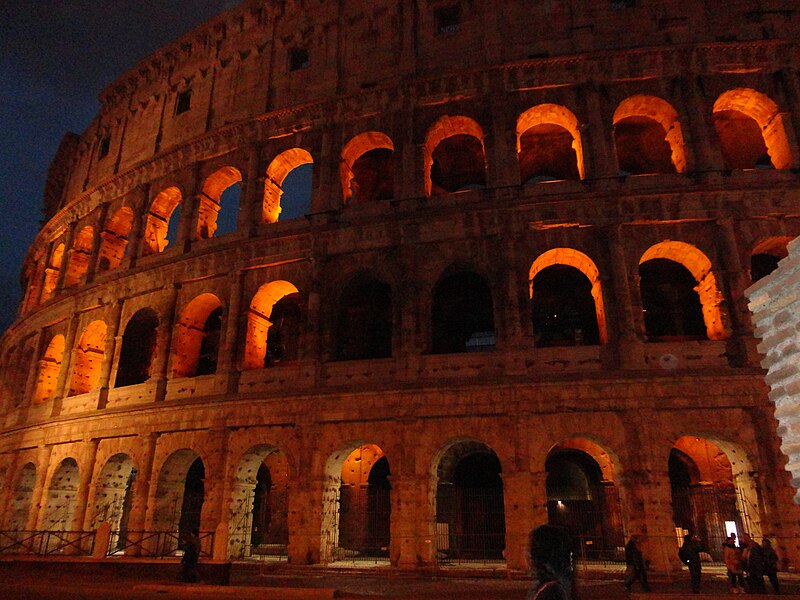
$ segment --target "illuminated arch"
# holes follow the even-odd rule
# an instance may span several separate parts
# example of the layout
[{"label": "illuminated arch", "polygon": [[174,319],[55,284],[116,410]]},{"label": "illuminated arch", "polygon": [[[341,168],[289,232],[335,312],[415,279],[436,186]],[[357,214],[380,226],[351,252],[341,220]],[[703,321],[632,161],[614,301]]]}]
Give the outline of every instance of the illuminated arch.
[{"label": "illuminated arch", "polygon": [[796,159],[793,155],[788,139],[787,130],[788,125],[775,102],[764,94],[748,88],[739,88],[722,93],[714,104],[713,111],[718,132],[722,135],[720,117],[727,111],[739,113],[755,121],[760,129],[760,134],[766,147],[772,166],[777,169],[790,169],[795,165]]},{"label": "illuminated arch", "polygon": [[624,120],[639,117],[644,117],[659,124],[663,129],[665,135],[664,140],[668,143],[671,153],[671,162],[676,172],[683,173],[687,171],[687,158],[684,138],[677,112],[669,103],[658,97],[646,95],[636,95],[623,100],[617,108],[613,116],[613,123],[615,127]]},{"label": "illuminated arch", "polygon": [[585,275],[591,284],[591,293],[594,300],[597,319],[598,331],[601,344],[605,344],[607,340],[607,328],[605,310],[599,271],[593,261],[582,252],[569,248],[556,248],[545,252],[536,259],[531,266],[529,273],[529,297],[533,299],[533,279],[541,270],[554,265],[564,265],[573,267]]},{"label": "illuminated arch", "polygon": [[293,148],[283,152],[276,156],[267,168],[263,200],[262,217],[264,223],[276,223],[281,212],[281,200],[283,193],[282,185],[287,175],[296,168],[305,164],[313,164],[313,158],[309,152],[301,148]]},{"label": "illuminated arch", "polygon": [[98,264],[98,271],[105,271],[117,268],[121,263],[125,255],[128,242],[128,238],[134,219],[134,212],[130,207],[122,206],[106,222],[104,230],[101,235],[101,241]]},{"label": "illuminated arch", "polygon": [[[179,532],[178,538],[187,530],[198,529],[202,521],[201,515],[205,497],[205,487],[201,480],[205,470],[205,462],[199,454],[190,448],[182,448],[173,452],[163,463],[158,472],[155,496],[152,507],[152,531]],[[199,484],[198,489],[190,489],[186,482],[190,479]],[[172,538],[166,542],[172,545],[172,550],[177,549],[178,539]],[[186,491],[195,492],[187,497]]]},{"label": "illuminated arch", "polygon": [[218,228],[217,221],[221,206],[223,192],[232,186],[242,181],[240,170],[230,166],[226,166],[219,169],[207,177],[203,184],[198,212],[198,220],[195,232],[195,239],[205,239],[213,237]]},{"label": "illuminated arch", "polygon": [[719,340],[726,339],[729,335],[726,320],[722,307],[724,299],[717,283],[716,275],[713,271],[711,262],[706,255],[693,245],[683,242],[666,240],[651,247],[640,257],[639,265],[653,259],[667,259],[683,265],[692,275],[698,283],[695,290],[698,294],[702,308],[703,318],[709,340]]},{"label": "illuminated arch", "polygon": [[[394,145],[390,138],[381,132],[373,131],[368,131],[355,136],[345,145],[341,153],[340,174],[343,195],[345,204],[353,198],[352,184],[355,177],[354,166],[358,160],[366,154],[381,149],[394,152]],[[378,172],[377,176],[386,175]]]},{"label": "illuminated arch", "polygon": [[[209,293],[204,293],[191,300],[184,310],[176,328],[176,347],[173,366],[173,377],[190,377],[200,374],[210,374],[216,371],[216,363],[219,346],[219,331],[218,327],[222,304],[216,295]],[[209,321],[211,317],[216,317],[215,326],[209,330]],[[210,355],[208,359],[208,365],[200,365],[206,353]]]},{"label": "illuminated arch", "polygon": [[132,458],[124,453],[116,453],[108,459],[94,482],[95,491],[94,498],[94,504],[91,508],[91,529],[95,529],[103,522],[110,523],[112,534],[112,540],[108,547],[112,550],[116,550],[117,543],[122,542],[123,548],[125,540],[121,538],[125,533],[131,508],[132,497],[131,493],[137,474],[137,468]]},{"label": "illuminated arch", "polygon": [[263,368],[267,350],[267,342],[269,330],[272,325],[270,318],[273,308],[277,302],[287,295],[299,293],[297,289],[291,282],[279,280],[262,285],[254,296],[249,307],[243,369],[254,369]]},{"label": "illuminated arch", "polygon": [[74,354],[74,362],[70,384],[69,395],[75,395],[87,393],[98,386],[100,377],[106,342],[107,327],[104,321],[98,320],[90,323],[83,332]]},{"label": "illuminated arch", "polygon": [[569,132],[572,138],[571,148],[575,151],[576,165],[581,181],[585,178],[584,156],[578,120],[572,112],[564,106],[553,104],[540,104],[529,109],[520,115],[517,121],[516,131],[517,151],[518,156],[521,161],[524,150],[522,140],[523,135],[532,128],[544,125],[556,125]]},{"label": "illuminated arch", "polygon": [[39,361],[36,387],[34,392],[33,399],[33,404],[40,404],[51,399],[55,396],[57,389],[59,375],[62,363],[65,346],[65,339],[63,335],[57,334],[52,338]]},{"label": "illuminated arch", "polygon": [[424,183],[426,196],[431,196],[433,189],[431,177],[431,171],[434,160],[433,156],[436,149],[445,139],[459,135],[473,137],[479,141],[485,173],[485,161],[484,134],[482,129],[478,123],[470,118],[462,116],[446,116],[440,118],[427,132],[424,147]]},{"label": "illuminated arch", "polygon": [[87,274],[91,257],[93,251],[94,237],[94,227],[87,225],[78,232],[74,239],[72,248],[70,252],[64,282],[65,288],[79,284]]},{"label": "illuminated arch", "polygon": [[170,220],[176,207],[182,202],[182,194],[178,187],[172,186],[161,191],[152,201],[146,219],[144,238],[142,249],[143,255],[157,254],[165,250],[168,244],[167,236]]}]

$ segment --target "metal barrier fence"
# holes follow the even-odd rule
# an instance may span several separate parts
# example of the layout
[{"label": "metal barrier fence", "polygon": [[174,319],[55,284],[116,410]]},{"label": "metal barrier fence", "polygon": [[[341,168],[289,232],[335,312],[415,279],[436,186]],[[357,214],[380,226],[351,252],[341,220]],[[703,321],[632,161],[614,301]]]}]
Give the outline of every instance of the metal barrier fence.
[{"label": "metal barrier fence", "polygon": [[[146,531],[128,531],[123,533],[119,532],[112,532],[107,556],[132,556],[156,558],[175,556],[182,556],[183,552],[181,539],[178,533],[173,531],[150,532]],[[214,540],[214,532],[204,532],[200,531],[198,536],[200,543],[200,558],[211,558],[213,554]]]},{"label": "metal barrier fence", "polygon": [[88,556],[92,555],[94,547],[95,532],[71,531],[0,531],[0,553],[11,554],[33,554],[42,556],[53,555]]}]

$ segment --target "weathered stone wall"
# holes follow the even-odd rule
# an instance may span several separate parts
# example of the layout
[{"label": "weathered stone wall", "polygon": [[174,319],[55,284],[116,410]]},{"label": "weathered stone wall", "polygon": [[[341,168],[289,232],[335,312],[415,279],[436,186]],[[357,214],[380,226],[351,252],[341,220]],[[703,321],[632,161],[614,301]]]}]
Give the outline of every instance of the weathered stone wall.
[{"label": "weathered stone wall", "polygon": [[[391,468],[391,562],[404,567],[437,564],[437,469],[451,448],[483,448],[497,458],[502,473],[506,565],[523,570],[526,532],[548,518],[547,459],[553,448],[596,448],[605,483],[618,489],[624,534],[646,533],[649,557],[660,570],[677,566],[669,462],[672,449],[713,448],[724,454],[754,534],[776,534],[784,563],[798,564],[800,519],[758,359],[746,297],[754,255],[783,256],[787,240],[800,235],[797,134],[800,130],[797,18],[793,9],[753,10],[750,3],[731,3],[723,16],[709,3],[627,7],[625,2],[536,3],[461,2],[458,23],[436,30],[452,3],[338,3],[244,3],[151,56],[102,93],[103,108],[72,153],[66,147],[53,171],[64,184],[58,203],[50,185],[46,201],[53,210],[25,261],[28,288],[19,317],[0,343],[0,510],[4,528],[32,530],[45,523],[52,498],[70,497],[69,529],[95,527],[99,514],[126,514],[128,532],[175,531],[187,472],[198,458],[205,471],[201,529],[218,534],[217,553],[239,555],[250,534],[240,520],[259,465],[271,457],[286,468],[288,552],[293,563],[328,561],[342,463],[354,449],[374,444]],[[549,266],[570,267],[587,278],[600,332],[598,344],[547,346],[536,342],[532,309],[536,275]],[[435,297],[443,280],[465,272],[486,284],[495,343],[489,352],[433,353]],[[658,338],[647,331],[640,265],[650,260],[677,262],[692,276],[702,310],[703,335]],[[353,289],[379,290],[390,299],[384,315],[390,338],[378,356],[341,360],[342,319],[359,300]],[[266,360],[273,308],[287,296],[295,296],[299,316],[291,359]],[[153,342],[140,381],[120,386],[126,333],[143,313]],[[196,312],[200,297],[222,310],[214,373],[193,376],[205,313]],[[287,172],[312,162],[311,202],[303,217],[282,220]],[[554,167],[573,161],[564,178],[525,178],[522,164],[548,164],[535,154],[550,138],[567,142]],[[757,133],[741,142],[752,163],[734,167],[722,140],[733,114]],[[236,231],[213,236],[223,186],[241,184]],[[374,151],[387,198],[365,200],[352,192],[369,163],[356,164]],[[619,162],[641,158],[626,140],[649,141],[663,135],[642,172],[633,173]],[[77,476],[68,489],[51,483],[66,460]],[[120,485],[135,471],[125,512],[119,506]],[[553,25],[531,36],[533,22]],[[474,178],[445,190],[459,176]],[[92,361],[83,355],[91,338]]]}]

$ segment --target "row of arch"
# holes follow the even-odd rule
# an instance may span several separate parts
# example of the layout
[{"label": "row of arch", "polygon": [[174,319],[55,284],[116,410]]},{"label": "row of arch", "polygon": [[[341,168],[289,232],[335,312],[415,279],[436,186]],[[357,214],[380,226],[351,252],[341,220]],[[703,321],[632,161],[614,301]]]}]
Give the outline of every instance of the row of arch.
[{"label": "row of arch", "polygon": [[[645,333],[647,341],[720,340],[730,336],[721,285],[709,259],[696,247],[685,242],[665,241],[649,248],[639,259],[639,289]],[[533,346],[546,347],[606,344],[610,335],[601,273],[592,258],[574,248],[555,248],[542,253],[529,267],[529,292]],[[431,291],[428,351],[434,355],[491,350],[496,345],[495,293],[486,279],[475,271],[456,267],[444,271]],[[393,355],[395,313],[392,287],[373,273],[359,273],[343,286],[331,312],[329,360],[387,359]],[[303,293],[290,281],[278,280],[263,284],[249,300],[239,362],[241,370],[259,369],[303,358],[308,306]],[[227,315],[223,301],[215,294],[208,292],[199,294],[186,303],[173,326],[169,378],[194,377],[216,373],[221,350],[221,339]],[[72,353],[71,372],[62,391],[57,389],[66,351],[64,334],[53,335],[39,357],[33,403],[40,404],[60,394],[72,396],[90,392],[100,386],[104,360],[110,360],[106,322],[95,319],[84,328]],[[155,309],[143,308],[134,313],[123,328],[114,387],[144,383],[150,376],[161,320]],[[773,238],[758,245],[751,270],[756,278],[765,275],[785,253],[786,238]]]},{"label": "row of arch", "polygon": [[[140,226],[142,240],[133,251],[128,246],[137,216],[131,206],[118,206],[99,227],[84,224],[71,240],[56,240],[30,278],[34,285],[25,302],[29,308],[50,299],[58,287],[70,287],[85,281],[88,276],[119,267],[127,253],[144,256],[160,253],[180,238],[181,207],[187,203],[179,187],[173,186],[161,190],[150,202]],[[797,165],[784,117],[776,103],[767,96],[752,89],[740,88],[725,92],[715,101],[712,113],[726,169],[791,168]],[[686,173],[693,168],[678,113],[667,101],[655,96],[636,95],[621,101],[612,118],[615,151],[620,174]],[[564,105],[539,104],[519,115],[516,126],[516,147],[521,183],[587,179],[582,122]],[[487,186],[484,130],[475,120],[465,116],[443,116],[429,128],[423,147],[424,191],[428,196]],[[355,136],[343,147],[340,158],[340,182],[345,205],[390,199],[395,196],[393,141],[383,132],[367,131]],[[290,148],[275,157],[266,170],[259,216],[251,215],[265,224],[298,217],[311,212],[311,154],[303,148]],[[194,229],[184,236],[202,240],[233,231],[250,217],[239,215],[239,184],[243,181],[242,172],[233,166],[223,166],[204,179],[185,227]]]},{"label": "row of arch", "polygon": [[[296,469],[283,449],[267,443],[251,446],[239,457],[226,485],[221,487],[201,454],[188,446],[170,453],[149,482],[132,456],[122,451],[111,456],[93,476],[92,491],[82,497],[79,464],[73,457],[62,459],[49,478],[40,515],[32,512],[36,484],[41,475],[32,461],[23,465],[14,476],[4,529],[25,530],[35,523],[40,530],[65,531],[96,528],[103,522],[110,523],[112,534],[110,552],[125,548],[131,522],[152,532],[182,532],[188,530],[214,530],[216,525],[203,508],[210,488],[227,489],[221,518],[227,525],[227,557],[238,558],[261,554],[284,554],[292,533],[288,510],[303,486],[291,485]],[[506,527],[503,466],[494,449],[479,439],[464,437],[451,440],[434,455],[428,474],[430,487],[428,513],[438,562],[480,559],[502,561],[506,547]],[[759,497],[750,463],[742,449],[727,441],[685,436],[676,441],[662,470],[668,477],[674,527],[700,535],[711,553],[721,555],[727,527],[760,535],[762,528]],[[629,492],[618,457],[589,437],[572,437],[552,446],[543,465],[548,521],[569,528],[580,557],[618,560],[633,517],[625,508],[625,495]],[[398,484],[391,476],[392,461],[376,443],[352,441],[331,454],[325,462],[319,512],[321,516],[319,561],[327,562],[356,557],[388,558],[392,541],[393,495]],[[147,518],[143,520],[144,505],[136,506],[135,496],[143,497],[148,492]],[[79,496],[88,504],[81,508]]]}]

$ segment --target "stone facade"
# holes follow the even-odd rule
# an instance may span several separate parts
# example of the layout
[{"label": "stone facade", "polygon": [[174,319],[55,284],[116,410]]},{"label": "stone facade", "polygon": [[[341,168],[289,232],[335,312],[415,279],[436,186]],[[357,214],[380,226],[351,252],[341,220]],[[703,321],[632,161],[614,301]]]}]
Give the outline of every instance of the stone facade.
[{"label": "stone facade", "polygon": [[[713,554],[727,521],[758,536],[775,534],[785,566],[800,561],[800,522],[743,291],[800,233],[800,77],[799,17],[792,2],[732,2],[721,12],[715,2],[414,2],[340,2],[244,2],[147,58],[101,93],[102,110],[83,135],[66,138],[50,171],[45,200],[47,218],[24,263],[26,292],[17,321],[1,339],[0,515],[3,530],[91,531],[108,522],[112,544],[195,527],[215,535],[213,553],[221,559],[284,548],[293,563],[325,563],[367,555],[410,569],[474,560],[524,571],[527,531],[547,519],[571,526],[582,558],[616,559],[627,535],[644,534],[649,558],[661,571],[677,567],[677,539],[682,529],[699,532]],[[311,168],[309,200],[290,184],[290,176]]]}]

